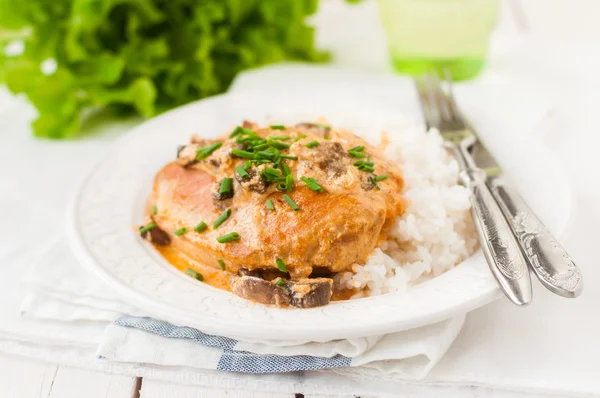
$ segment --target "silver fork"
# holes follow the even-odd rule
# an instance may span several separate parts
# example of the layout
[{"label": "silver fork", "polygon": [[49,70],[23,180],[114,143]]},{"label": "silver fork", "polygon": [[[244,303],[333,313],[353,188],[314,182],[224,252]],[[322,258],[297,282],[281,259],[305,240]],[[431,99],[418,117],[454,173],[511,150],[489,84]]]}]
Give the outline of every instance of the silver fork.
[{"label": "silver fork", "polygon": [[441,133],[447,147],[454,152],[461,169],[460,177],[462,182],[470,191],[471,210],[481,246],[488,264],[505,295],[516,305],[528,305],[532,299],[532,290],[530,276],[526,261],[521,252],[518,243],[500,209],[486,184],[486,172],[475,165],[468,151],[477,142],[477,138],[464,122],[454,103],[442,91],[437,74],[428,74],[419,79],[414,79],[428,130],[435,129]]}]

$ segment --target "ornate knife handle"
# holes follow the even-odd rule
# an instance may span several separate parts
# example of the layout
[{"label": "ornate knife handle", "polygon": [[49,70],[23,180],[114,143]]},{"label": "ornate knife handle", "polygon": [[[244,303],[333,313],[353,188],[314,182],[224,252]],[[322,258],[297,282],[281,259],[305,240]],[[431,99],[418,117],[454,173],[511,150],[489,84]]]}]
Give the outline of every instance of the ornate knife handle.
[{"label": "ornate knife handle", "polygon": [[516,240],[506,220],[486,184],[486,174],[482,169],[474,168],[468,168],[460,173],[460,177],[464,184],[471,192],[471,198],[472,212],[482,249],[492,272],[506,296],[514,303],[518,305],[525,305],[531,302],[532,296],[531,280],[527,266]]},{"label": "ornate knife handle", "polygon": [[551,291],[561,296],[575,298],[582,292],[582,273],[567,253],[526,204],[517,192],[501,177],[488,178],[488,183],[493,194],[519,242],[529,264],[542,284]]}]

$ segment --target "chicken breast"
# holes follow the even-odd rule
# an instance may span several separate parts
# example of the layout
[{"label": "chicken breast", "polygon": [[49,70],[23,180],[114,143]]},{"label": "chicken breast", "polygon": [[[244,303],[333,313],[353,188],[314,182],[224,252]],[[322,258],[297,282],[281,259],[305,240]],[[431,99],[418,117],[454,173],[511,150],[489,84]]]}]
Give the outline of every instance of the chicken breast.
[{"label": "chicken breast", "polygon": [[[309,278],[317,269],[320,275],[350,269],[354,263],[363,264],[395,220],[405,210],[401,192],[403,185],[401,171],[396,164],[387,160],[379,150],[347,131],[316,124],[304,123],[294,126],[274,126],[262,128],[246,122],[231,133],[212,141],[194,136],[189,144],[179,149],[177,159],[158,172],[148,204],[148,216],[157,228],[168,235],[165,244],[195,262],[236,274],[242,271],[275,270],[281,273],[292,283]],[[240,296],[240,280],[249,276],[239,276],[231,280]]]}]

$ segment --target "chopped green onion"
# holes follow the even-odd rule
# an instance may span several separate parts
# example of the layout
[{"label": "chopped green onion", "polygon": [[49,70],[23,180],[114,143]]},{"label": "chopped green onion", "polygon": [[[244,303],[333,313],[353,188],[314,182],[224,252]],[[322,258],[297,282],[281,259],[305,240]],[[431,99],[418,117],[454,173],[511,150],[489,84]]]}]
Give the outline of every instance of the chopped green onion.
[{"label": "chopped green onion", "polygon": [[348,151],[349,155],[356,158],[363,158],[367,156],[363,153],[364,149],[364,146],[356,146]]},{"label": "chopped green onion", "polygon": [[284,279],[280,279],[274,284],[279,287],[283,287],[286,283]]},{"label": "chopped green onion", "polygon": [[289,149],[290,147],[290,145],[276,140],[269,139],[268,142],[268,144],[272,147],[279,149]]},{"label": "chopped green onion", "polygon": [[232,232],[218,237],[215,239],[220,243],[228,243],[236,240],[240,238],[240,235],[236,232]]},{"label": "chopped green onion", "polygon": [[298,158],[297,156],[287,155],[281,155],[281,158],[284,159],[297,160]]},{"label": "chopped green onion", "polygon": [[178,229],[173,232],[176,236],[181,236],[188,232],[188,229],[184,227]]},{"label": "chopped green onion", "polygon": [[384,175],[380,175],[375,177],[375,181],[379,182],[387,179],[388,178],[388,174],[382,174]]},{"label": "chopped green onion", "polygon": [[256,156],[260,159],[261,158],[265,158],[271,161],[272,162],[276,161],[280,154],[278,150],[274,148],[270,148],[269,150],[257,152]]},{"label": "chopped green onion", "polygon": [[277,130],[284,130],[287,128],[283,125],[272,125],[271,124],[270,129]]},{"label": "chopped green onion", "polygon": [[227,220],[231,214],[231,209],[229,208],[224,212],[214,221],[213,225],[213,229],[215,229],[217,228]]},{"label": "chopped green onion", "polygon": [[218,259],[218,263],[221,269],[221,270],[225,271],[226,269],[224,261],[222,259]]},{"label": "chopped green onion", "polygon": [[286,174],[285,184],[286,182],[286,191],[289,193],[291,193],[293,189],[293,178],[292,174],[288,174],[287,176]]},{"label": "chopped green onion", "polygon": [[219,190],[219,194],[222,194],[231,192],[232,189],[233,179],[229,177],[225,177],[221,182],[221,184]]},{"label": "chopped green onion", "polygon": [[369,161],[356,161],[355,163],[354,161],[354,166],[356,166],[359,170],[369,172],[374,172],[374,167],[373,169],[374,163],[375,162]]},{"label": "chopped green onion", "polygon": [[303,134],[299,136],[294,140],[294,142],[298,142],[298,141],[307,137],[305,134]]},{"label": "chopped green onion", "polygon": [[283,198],[290,206],[294,211],[296,211],[300,210],[299,206],[287,195],[285,194],[283,194]]},{"label": "chopped green onion", "polygon": [[354,166],[358,166],[356,167],[363,166],[367,166],[371,167],[374,166],[374,162],[370,161],[356,161],[355,163],[354,161]]},{"label": "chopped green onion", "polygon": [[151,209],[151,211],[152,215],[156,215],[157,213],[157,208],[156,206],[152,206]]},{"label": "chopped green onion", "polygon": [[318,141],[312,141],[308,143],[307,142],[306,147],[311,148],[321,145],[320,144]]},{"label": "chopped green onion", "polygon": [[237,166],[236,169],[235,169],[238,175],[243,178],[249,176],[249,175],[244,167],[240,166]]},{"label": "chopped green onion", "polygon": [[282,272],[288,272],[286,265],[282,259],[278,258],[276,260],[276,265],[278,269]]},{"label": "chopped green onion", "polygon": [[272,211],[274,210],[274,206],[272,200],[268,199],[266,203],[267,203],[267,208]]},{"label": "chopped green onion", "polygon": [[285,163],[281,163],[280,165],[283,175],[286,176],[292,173],[289,167]]},{"label": "chopped green onion", "polygon": [[[238,135],[243,134],[247,135],[251,135],[251,136],[255,134],[253,130],[247,129],[240,126],[238,126],[230,133],[229,138],[232,138]],[[237,137],[240,138],[244,138],[242,137]]]},{"label": "chopped green onion", "polygon": [[206,229],[207,228],[207,224],[203,221],[202,221],[194,227],[194,231],[199,232],[200,232]]},{"label": "chopped green onion", "polygon": [[255,159],[256,157],[256,155],[250,152],[236,149],[233,149],[232,151],[232,155],[242,158]]},{"label": "chopped green onion", "polygon": [[372,177],[374,176],[369,176],[369,179],[378,190],[382,190],[381,189],[377,183],[376,178]]},{"label": "chopped green onion", "polygon": [[300,179],[305,183],[307,187],[316,192],[323,192],[323,189],[319,184],[316,179],[312,177],[308,178],[304,176],[303,175]]},{"label": "chopped green onion", "polygon": [[272,136],[268,139],[275,140],[287,141],[291,139],[291,137],[285,136]]},{"label": "chopped green onion", "polygon": [[264,171],[261,172],[261,176],[268,182],[276,182],[285,181],[285,180],[280,171],[271,167],[267,167]]},{"label": "chopped green onion", "polygon": [[201,160],[205,159],[213,153],[214,151],[222,146],[222,142],[217,142],[217,143],[210,145],[211,146],[196,149],[196,160]]},{"label": "chopped green onion", "polygon": [[187,270],[186,268],[186,274],[187,274],[193,278],[198,280],[199,281],[204,281],[204,279],[203,275],[197,272],[192,269],[188,268]]},{"label": "chopped green onion", "polygon": [[242,133],[242,127],[240,126],[238,126],[230,133],[229,138],[232,138]]},{"label": "chopped green onion", "polygon": [[268,148],[269,146],[268,144],[264,143],[265,144],[260,144],[252,147],[252,150],[259,151],[263,150]]},{"label": "chopped green onion", "polygon": [[151,230],[157,226],[153,221],[152,223],[148,224],[148,225],[143,227],[139,229],[140,234],[143,234]]},{"label": "chopped green onion", "polygon": [[348,152],[351,157],[358,158],[363,158],[367,156],[364,153],[356,151],[348,151]]}]

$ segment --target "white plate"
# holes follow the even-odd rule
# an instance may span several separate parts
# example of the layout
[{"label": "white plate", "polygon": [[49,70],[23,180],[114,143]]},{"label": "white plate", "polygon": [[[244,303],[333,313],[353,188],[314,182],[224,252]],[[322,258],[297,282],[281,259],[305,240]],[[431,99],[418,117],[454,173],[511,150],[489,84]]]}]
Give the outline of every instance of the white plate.
[{"label": "white plate", "polygon": [[[350,128],[362,135],[374,137],[384,128],[400,130],[407,120],[420,120],[415,94],[403,84],[395,88],[391,81],[388,89],[372,94],[349,87],[320,85],[232,94],[215,97],[184,106],[141,124],[116,142],[112,149],[85,179],[71,206],[69,233],[73,248],[80,261],[120,293],[124,299],[155,317],[177,324],[197,328],[205,332],[243,339],[317,341],[381,334],[426,325],[478,307],[498,297],[500,293],[480,252],[450,271],[403,293],[332,303],[324,307],[312,309],[277,309],[239,299],[232,294],[195,281],[172,267],[134,232],[133,226],[142,223],[142,211],[155,173],[175,156],[177,144],[186,143],[193,132],[210,137],[226,131],[244,119],[260,121],[272,116],[275,122],[294,122],[324,116],[334,125]],[[538,142],[528,139],[515,123],[487,108],[472,115],[477,125],[487,125],[482,131],[507,171],[550,229],[557,233],[562,232],[569,217],[570,193],[564,173],[550,152]],[[478,104],[463,104],[472,112]]]}]

